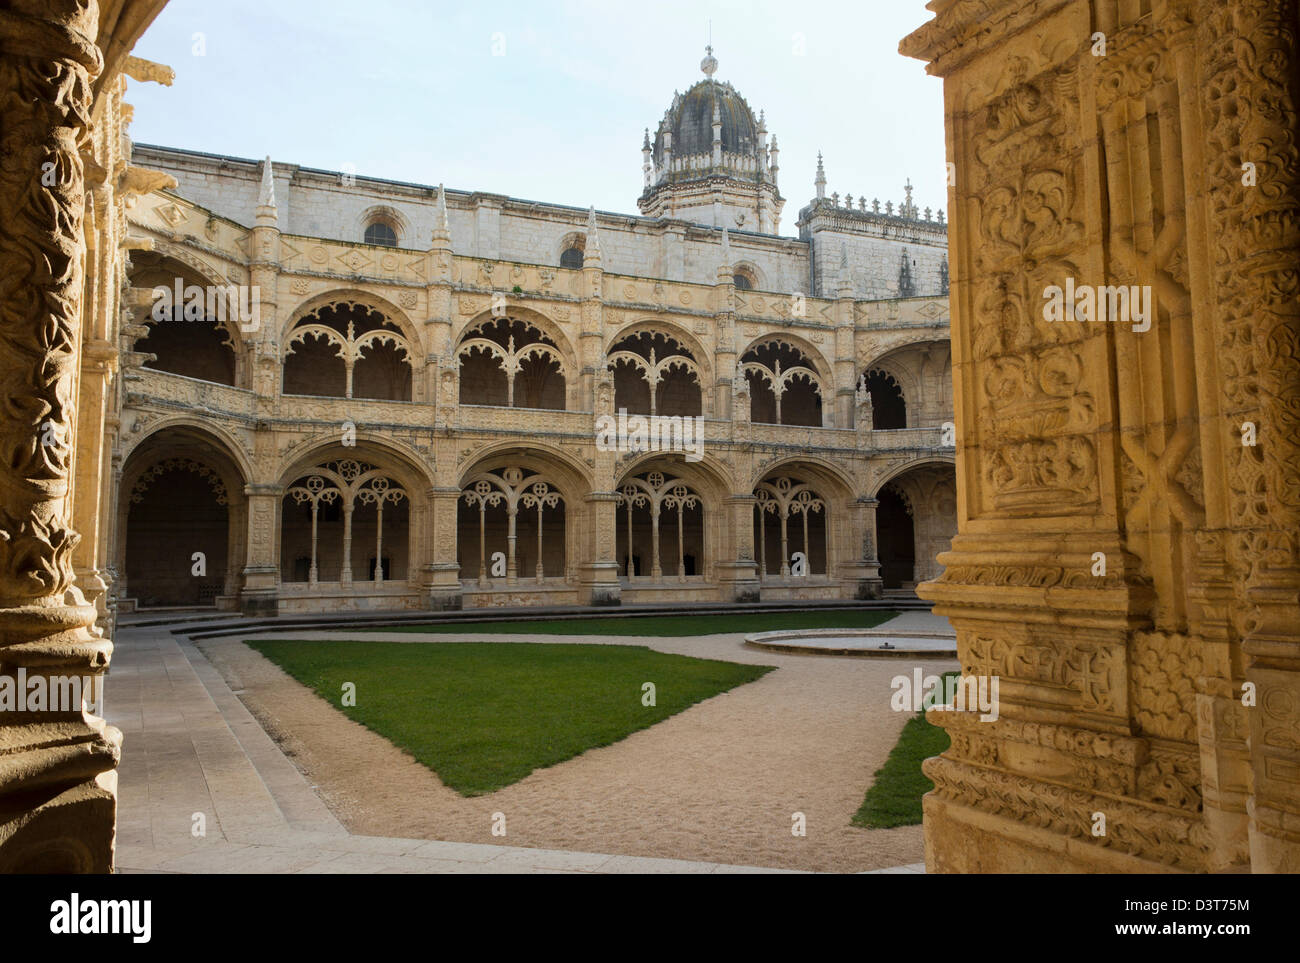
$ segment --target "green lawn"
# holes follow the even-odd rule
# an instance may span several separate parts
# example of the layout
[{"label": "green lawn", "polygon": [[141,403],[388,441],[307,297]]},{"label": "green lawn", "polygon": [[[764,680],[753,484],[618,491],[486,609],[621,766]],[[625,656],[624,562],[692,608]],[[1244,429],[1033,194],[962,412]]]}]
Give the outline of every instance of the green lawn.
[{"label": "green lawn", "polygon": [[777,613],[756,612],[719,615],[697,615],[639,616],[562,620],[439,623],[390,627],[383,631],[422,633],[443,633],[641,636],[677,637],[739,632],[755,632],[783,629],[862,628],[872,627],[898,614],[893,611],[865,610],[836,610]]},{"label": "green lawn", "polygon": [[[922,823],[922,797],[933,788],[933,783],[921,772],[921,763],[926,759],[940,754],[950,747],[950,739],[945,730],[928,723],[922,711],[908,720],[883,767],[875,772],[875,781],[867,792],[862,805],[851,821],[852,825],[861,828],[888,828]],[[943,673],[945,678],[960,673]]]},{"label": "green lawn", "polygon": [[[494,791],[522,779],[535,769],[548,767],[651,726],[703,700],[763,676],[774,668],[660,653],[641,646],[489,642],[421,644],[392,642],[276,641],[246,643],[349,716],[413,755],[462,796],[476,796]],[[356,706],[342,706],[343,684],[355,684]],[[654,682],[656,706],[643,706],[643,683]]]}]

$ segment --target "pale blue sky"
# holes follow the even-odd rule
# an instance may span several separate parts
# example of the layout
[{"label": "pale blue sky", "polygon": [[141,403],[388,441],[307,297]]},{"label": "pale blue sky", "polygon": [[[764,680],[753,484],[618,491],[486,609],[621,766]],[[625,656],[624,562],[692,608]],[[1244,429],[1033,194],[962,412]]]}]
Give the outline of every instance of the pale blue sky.
[{"label": "pale blue sky", "polygon": [[[585,0],[449,3],[426,0],[172,0],[137,45],[136,55],[173,66],[177,75],[172,88],[132,82],[127,99],[137,107],[131,133],[137,141],[334,170],[353,164],[360,175],[506,194],[519,198],[634,213],[640,189],[643,129],[654,129],[674,95],[698,80],[711,20],[718,79],[730,81],[766,119],[780,147],[780,189],[787,200],[781,232],[792,236],[798,209],[812,197],[817,151],[824,151],[829,191],[899,201],[910,175],[917,205],[939,207],[946,199],[941,82],[896,52],[900,38],[931,17],[920,0],[859,0],[843,3],[784,0],[631,3]],[[493,55],[494,34],[504,38],[504,56]],[[194,55],[195,33],[203,34],[204,55]]]}]

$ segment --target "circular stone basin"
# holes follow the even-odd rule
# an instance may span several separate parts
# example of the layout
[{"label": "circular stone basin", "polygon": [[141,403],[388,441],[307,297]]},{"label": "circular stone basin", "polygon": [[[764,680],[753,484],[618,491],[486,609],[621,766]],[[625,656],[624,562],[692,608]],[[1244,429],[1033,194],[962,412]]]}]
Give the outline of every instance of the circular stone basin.
[{"label": "circular stone basin", "polygon": [[880,629],[824,629],[820,630],[786,630],[757,633],[746,636],[745,645],[772,651],[811,654],[838,655],[873,657],[903,657],[924,656],[934,658],[957,657],[955,635],[932,631],[926,632]]}]

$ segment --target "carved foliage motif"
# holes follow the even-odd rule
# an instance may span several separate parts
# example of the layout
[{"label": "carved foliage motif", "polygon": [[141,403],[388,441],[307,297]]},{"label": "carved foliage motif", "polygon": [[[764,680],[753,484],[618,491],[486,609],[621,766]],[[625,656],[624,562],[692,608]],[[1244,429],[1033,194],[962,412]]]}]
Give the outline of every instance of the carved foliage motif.
[{"label": "carved foliage motif", "polygon": [[[16,600],[61,594],[72,582],[71,553],[78,539],[65,520],[62,506],[72,459],[71,437],[75,416],[76,327],[82,294],[84,254],[82,227],[85,205],[82,156],[91,105],[90,78],[102,68],[102,55],[74,30],[38,30],[34,20],[26,39],[12,41],[25,47],[58,46],[58,51],[35,50],[29,57],[9,51],[0,61],[0,89],[10,92],[2,108],[6,161],[0,173],[0,277],[0,382],[6,386],[0,452],[7,494],[0,509],[0,597]],[[94,12],[83,3],[68,17],[94,34]],[[55,184],[44,186],[42,171],[52,172]],[[19,28],[7,23],[5,32]]]},{"label": "carved foliage motif", "polygon": [[1138,632],[1133,635],[1130,647],[1129,686],[1134,718],[1142,734],[1191,743],[1196,742],[1196,725],[1193,713],[1196,702],[1195,680],[1203,671],[1199,645],[1186,635],[1171,635],[1154,632]]},{"label": "carved foliage motif", "polygon": [[1091,843],[1194,871],[1204,869],[1204,853],[1208,845],[1206,827],[1183,816],[1158,811],[1117,800],[1110,801],[1106,837],[1091,837],[1092,816],[1097,800],[1092,793],[1050,783],[1039,782],[996,769],[966,765],[942,756],[926,760],[922,771],[935,782],[935,793],[940,797],[1013,819],[1025,826],[1046,829],[1058,835],[1088,839]]},{"label": "carved foliage motif", "polygon": [[1082,242],[1084,227],[1074,217],[1079,200],[1073,156],[1078,150],[1073,131],[1079,111],[1072,73],[1031,79],[1026,61],[1013,59],[1004,90],[973,117],[971,192],[979,202],[973,285],[976,316],[982,320],[973,333],[974,357],[987,362],[979,393],[981,433],[986,436],[983,475],[994,511],[1013,511],[1031,508],[1076,511],[1097,499],[1097,456],[1091,434],[1097,419],[1080,344],[1082,325],[1049,324],[1041,319],[1042,290],[1079,273],[1070,257]]}]

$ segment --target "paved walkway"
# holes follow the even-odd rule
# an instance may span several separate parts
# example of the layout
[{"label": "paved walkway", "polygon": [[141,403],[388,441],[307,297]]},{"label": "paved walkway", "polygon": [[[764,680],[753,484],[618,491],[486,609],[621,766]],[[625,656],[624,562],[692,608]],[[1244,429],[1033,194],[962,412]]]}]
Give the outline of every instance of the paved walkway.
[{"label": "paved walkway", "polygon": [[[106,718],[125,732],[125,747],[119,773],[118,872],[239,873],[760,873],[785,871],[759,867],[468,843],[351,835],[325,806],[311,785],[255,720],[214,667],[193,644],[158,627],[122,628],[117,639],[106,697]],[[874,872],[924,872],[922,863]]]}]

